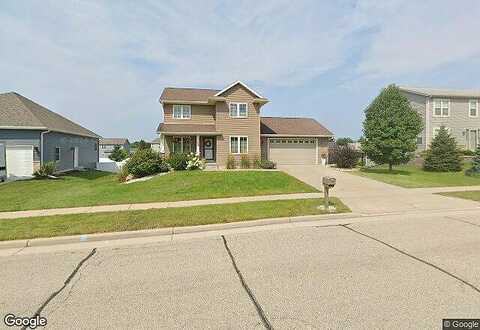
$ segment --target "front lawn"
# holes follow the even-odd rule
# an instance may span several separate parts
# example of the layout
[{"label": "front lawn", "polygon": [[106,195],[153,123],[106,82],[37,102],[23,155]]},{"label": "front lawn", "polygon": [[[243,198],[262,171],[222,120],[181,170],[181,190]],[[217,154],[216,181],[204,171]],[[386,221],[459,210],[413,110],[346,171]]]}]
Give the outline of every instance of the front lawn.
[{"label": "front lawn", "polygon": [[439,195],[443,195],[443,196],[460,198],[475,201],[480,201],[480,191],[460,191],[456,192],[448,192],[438,193]]},{"label": "front lawn", "polygon": [[458,172],[444,172],[440,173],[434,172],[428,172],[414,166],[403,165],[401,166],[395,166],[393,171],[389,172],[387,166],[380,166],[372,168],[364,169],[350,173],[361,176],[367,177],[372,179],[399,186],[409,188],[438,187],[461,186],[465,186],[480,185],[480,178],[465,176],[464,171]]},{"label": "front lawn", "polygon": [[[243,221],[266,218],[289,217],[293,216],[323,214],[326,212],[317,207],[323,204],[323,199],[298,199],[292,200],[264,201],[189,207],[102,213],[64,215],[4,220],[0,221],[0,240],[9,240],[84,234],[108,232],[115,232],[168,227],[188,226]],[[342,213],[351,211],[338,198],[331,198],[330,203],[336,206],[336,213]]]},{"label": "front lawn", "polygon": [[74,172],[64,175],[58,180],[37,180],[19,181],[0,185],[0,211],[10,211],[104,205],[189,200],[276,194],[303,193],[318,192],[316,189],[283,172],[275,171],[210,171],[187,171],[175,172],[156,177],[148,181],[128,184],[120,184],[115,174],[97,171],[88,171],[84,172]]}]

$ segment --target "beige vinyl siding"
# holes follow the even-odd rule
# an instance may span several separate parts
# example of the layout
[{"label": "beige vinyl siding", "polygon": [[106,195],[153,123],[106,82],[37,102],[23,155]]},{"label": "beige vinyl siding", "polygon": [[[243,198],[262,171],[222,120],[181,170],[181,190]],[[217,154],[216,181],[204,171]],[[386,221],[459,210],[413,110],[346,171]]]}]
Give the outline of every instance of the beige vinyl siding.
[{"label": "beige vinyl siding", "polygon": [[[225,167],[229,152],[229,144],[230,136],[248,136],[248,156],[252,159],[256,158],[260,159],[261,150],[260,149],[260,105],[252,103],[253,99],[257,97],[240,85],[237,85],[224,92],[221,96],[226,97],[227,102],[218,102],[216,105],[216,129],[224,135],[217,137],[217,164],[221,167]],[[231,118],[229,114],[229,102],[248,103],[248,116],[245,118]],[[241,156],[239,155],[233,155],[238,160]]]},{"label": "beige vinyl siding", "polygon": [[164,124],[173,124],[177,123],[184,124],[215,124],[215,107],[208,105],[191,105],[191,119],[179,119],[173,118],[173,104],[163,104],[164,114]]}]

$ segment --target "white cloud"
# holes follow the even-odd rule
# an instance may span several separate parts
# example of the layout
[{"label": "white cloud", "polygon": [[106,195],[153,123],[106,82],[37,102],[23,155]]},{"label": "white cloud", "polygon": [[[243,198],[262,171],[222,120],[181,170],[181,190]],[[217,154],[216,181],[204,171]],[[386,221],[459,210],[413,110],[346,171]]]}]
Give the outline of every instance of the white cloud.
[{"label": "white cloud", "polygon": [[383,78],[422,72],[427,72],[439,66],[455,62],[468,60],[480,55],[480,43],[476,42],[480,28],[480,1],[442,1],[432,0],[426,1],[387,2],[378,7],[375,2],[367,1],[361,1],[357,9],[356,16],[360,27],[370,28],[373,32],[367,49],[358,65],[357,72],[363,75]]}]

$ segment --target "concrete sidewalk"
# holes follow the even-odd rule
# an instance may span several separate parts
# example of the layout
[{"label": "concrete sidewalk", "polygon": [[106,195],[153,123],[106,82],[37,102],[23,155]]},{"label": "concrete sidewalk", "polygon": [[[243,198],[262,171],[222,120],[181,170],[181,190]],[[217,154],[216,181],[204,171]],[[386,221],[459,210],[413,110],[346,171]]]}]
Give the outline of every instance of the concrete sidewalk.
[{"label": "concrete sidewalk", "polygon": [[168,202],[142,203],[129,204],[109,205],[93,206],[70,208],[47,209],[39,210],[18,211],[10,212],[0,212],[0,220],[5,219],[10,219],[34,217],[73,214],[95,213],[108,212],[127,211],[184,207],[221,204],[228,204],[245,202],[266,201],[282,200],[323,198],[323,193],[297,193],[295,194],[269,195],[257,196],[222,198],[184,201]]}]

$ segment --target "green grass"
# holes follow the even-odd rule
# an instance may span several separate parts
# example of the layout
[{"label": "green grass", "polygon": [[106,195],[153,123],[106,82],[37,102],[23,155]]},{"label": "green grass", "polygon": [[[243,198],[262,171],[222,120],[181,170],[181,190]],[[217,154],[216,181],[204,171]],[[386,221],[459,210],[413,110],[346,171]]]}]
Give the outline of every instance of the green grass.
[{"label": "green grass", "polygon": [[475,201],[480,201],[480,191],[461,191],[457,192],[448,192],[438,193],[439,195],[443,195],[443,196],[460,198]]},{"label": "green grass", "polygon": [[[0,240],[9,240],[84,234],[108,232],[115,232],[178,226],[188,226],[253,220],[257,219],[322,214],[326,212],[316,207],[323,204],[323,199],[299,199],[295,200],[264,201],[189,207],[134,211],[64,215],[4,220],[0,221]],[[331,198],[330,203],[336,206],[336,213],[351,212],[339,199]]]},{"label": "green grass", "polygon": [[403,165],[394,167],[393,171],[389,172],[387,167],[383,166],[373,167],[375,168],[363,169],[350,173],[361,176],[367,177],[372,179],[399,186],[409,188],[438,187],[465,186],[480,185],[480,178],[465,176],[464,171],[458,172],[428,172],[414,166]]},{"label": "green grass", "polygon": [[114,174],[96,171],[74,172],[64,175],[58,180],[37,180],[19,181],[0,185],[0,211],[10,211],[104,205],[188,200],[260,195],[317,192],[314,188],[285,173],[277,171],[240,171],[236,172],[220,171],[216,172],[190,171],[175,172],[156,177],[148,181],[129,184],[120,184]]}]

